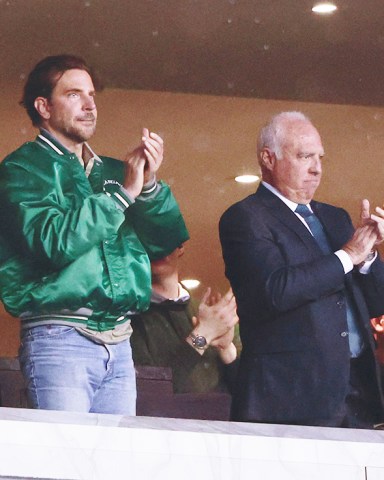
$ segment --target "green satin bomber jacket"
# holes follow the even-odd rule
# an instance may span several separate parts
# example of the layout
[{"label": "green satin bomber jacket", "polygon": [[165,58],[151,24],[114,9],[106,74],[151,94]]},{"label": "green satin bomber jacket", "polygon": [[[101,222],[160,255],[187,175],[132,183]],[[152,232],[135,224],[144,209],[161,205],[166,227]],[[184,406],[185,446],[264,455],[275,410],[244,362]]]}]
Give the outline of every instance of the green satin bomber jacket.
[{"label": "green satin bomber jacket", "polygon": [[30,326],[49,318],[56,323],[68,321],[99,331],[109,330],[133,312],[146,310],[149,305],[151,289],[150,260],[164,257],[189,238],[186,227],[178,206],[168,186],[161,181],[132,201],[121,186],[124,172],[123,162],[107,157],[98,157],[86,146],[92,157],[87,166],[87,175],[77,156],[67,150],[43,130],[34,142],[28,142],[5,158],[0,167],[0,297],[7,311],[14,316],[18,316]]}]

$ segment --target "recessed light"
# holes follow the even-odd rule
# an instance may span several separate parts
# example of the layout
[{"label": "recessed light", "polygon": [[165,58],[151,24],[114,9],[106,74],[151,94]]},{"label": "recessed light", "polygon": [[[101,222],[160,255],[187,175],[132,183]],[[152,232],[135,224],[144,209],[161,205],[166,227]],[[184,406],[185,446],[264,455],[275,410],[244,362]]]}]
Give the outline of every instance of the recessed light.
[{"label": "recessed light", "polygon": [[196,279],[184,279],[180,282],[188,289],[192,289],[196,288],[200,285],[200,281],[199,281]]},{"label": "recessed light", "polygon": [[335,4],[328,2],[320,2],[322,3],[317,3],[312,9],[312,10],[314,13],[323,14],[328,14],[332,13],[337,10],[337,6]]},{"label": "recessed light", "polygon": [[259,176],[246,174],[247,175],[240,175],[235,177],[235,181],[239,183],[253,183],[258,181],[259,180]]}]

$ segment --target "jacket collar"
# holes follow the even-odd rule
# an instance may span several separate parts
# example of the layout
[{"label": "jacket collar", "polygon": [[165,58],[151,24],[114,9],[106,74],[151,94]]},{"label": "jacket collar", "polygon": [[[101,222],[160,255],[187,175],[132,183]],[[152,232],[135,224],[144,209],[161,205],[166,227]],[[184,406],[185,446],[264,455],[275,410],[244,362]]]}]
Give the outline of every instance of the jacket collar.
[{"label": "jacket collar", "polygon": [[[261,184],[256,193],[256,195],[261,201],[264,206],[269,210],[270,214],[286,225],[290,229],[296,233],[302,242],[306,243],[311,249],[315,248],[319,248],[311,233],[288,205],[284,201],[271,191]],[[310,204],[313,212],[316,202],[312,201]]]},{"label": "jacket collar", "polygon": [[[313,237],[309,231],[297,217],[295,213],[276,195],[261,184],[258,189],[255,195],[274,217],[296,232],[304,242],[308,243],[308,245],[313,245]],[[312,200],[309,205],[314,213],[318,216],[321,221],[329,239],[332,248],[336,251],[339,247],[348,240],[340,239],[340,229],[338,224],[339,218],[329,214],[329,210],[325,204]]]},{"label": "jacket collar", "polygon": [[40,132],[36,139],[36,142],[43,146],[45,148],[49,148],[56,152],[57,154],[61,155],[70,154],[71,152],[67,149],[52,135],[46,130],[44,129],[40,129]]},{"label": "jacket collar", "polygon": [[[72,153],[65,147],[48,131],[44,129],[40,129],[40,132],[35,141],[45,148],[50,149],[60,155],[69,155]],[[89,175],[93,167],[94,163],[101,163],[101,159],[100,159],[86,142],[83,145],[83,158],[87,158],[87,166],[85,170],[87,176]],[[80,164],[84,167],[84,161],[81,159],[79,159]]]}]

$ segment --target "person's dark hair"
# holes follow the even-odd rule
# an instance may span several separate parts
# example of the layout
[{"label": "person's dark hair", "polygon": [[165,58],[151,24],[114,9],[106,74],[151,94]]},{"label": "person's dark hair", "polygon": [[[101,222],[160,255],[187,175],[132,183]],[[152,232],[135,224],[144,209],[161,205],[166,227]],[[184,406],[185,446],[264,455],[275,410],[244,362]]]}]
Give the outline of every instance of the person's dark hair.
[{"label": "person's dark hair", "polygon": [[87,64],[83,58],[73,55],[61,54],[63,55],[49,56],[38,62],[28,76],[24,89],[23,96],[20,103],[26,110],[34,126],[40,126],[41,118],[34,105],[35,99],[40,96],[49,99],[51,98],[52,91],[61,77],[67,70],[76,69],[84,70],[90,75],[96,90],[100,90],[101,86],[99,81],[94,72]]}]

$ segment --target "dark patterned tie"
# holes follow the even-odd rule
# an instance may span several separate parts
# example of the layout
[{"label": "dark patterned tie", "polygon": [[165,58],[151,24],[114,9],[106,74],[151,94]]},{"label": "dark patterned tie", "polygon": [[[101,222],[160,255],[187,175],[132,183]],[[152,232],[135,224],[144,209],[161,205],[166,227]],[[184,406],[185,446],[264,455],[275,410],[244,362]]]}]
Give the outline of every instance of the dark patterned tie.
[{"label": "dark patterned tie", "polygon": [[313,236],[314,237],[323,253],[328,254],[332,252],[329,242],[327,238],[323,227],[321,223],[315,214],[309,209],[307,205],[302,204],[298,204],[295,212],[302,216],[310,229]]},{"label": "dark patterned tie", "polygon": [[[345,290],[346,306],[347,319],[349,335],[348,336],[350,352],[352,357],[356,357],[359,356],[364,348],[364,344],[360,330],[357,321],[357,314],[353,299],[349,295],[347,290]],[[331,248],[323,227],[320,221],[314,213],[304,204],[298,204],[295,212],[302,216],[310,229],[315,239],[323,253],[328,254],[332,252]]]}]

